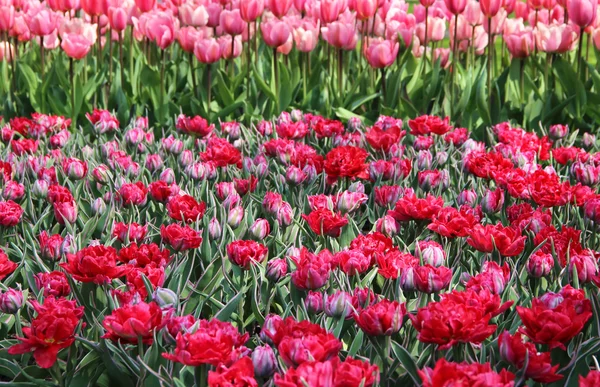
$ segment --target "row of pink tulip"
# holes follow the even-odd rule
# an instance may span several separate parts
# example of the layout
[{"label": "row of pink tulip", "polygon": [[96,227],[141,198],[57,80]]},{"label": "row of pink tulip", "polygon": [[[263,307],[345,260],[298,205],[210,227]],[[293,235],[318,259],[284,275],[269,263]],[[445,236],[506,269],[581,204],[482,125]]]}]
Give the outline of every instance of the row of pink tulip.
[{"label": "row of pink tulip", "polygon": [[434,49],[434,56],[446,63],[451,51],[441,43],[449,35],[450,46],[459,51],[481,55],[496,37],[501,36],[513,57],[524,58],[535,52],[564,53],[574,49],[581,35],[587,35],[600,47],[600,21],[597,17],[598,0],[481,0],[422,0],[412,8],[403,0],[168,0],[158,3],[152,0],[0,0],[0,32],[5,42],[0,49],[0,60],[11,60],[17,56],[14,45],[35,40],[47,50],[62,48],[70,58],[83,59],[96,43],[104,44],[108,38],[122,43],[129,26],[133,37],[139,41],[150,40],[163,50],[178,42],[184,51],[195,54],[199,61],[207,64],[241,55],[243,43],[256,37],[258,29],[265,44],[284,54],[289,54],[294,46],[301,52],[312,52],[322,38],[329,45],[342,50],[354,50],[359,43],[370,65],[376,69],[393,65],[401,47],[411,47],[415,56],[422,56],[424,52]]}]

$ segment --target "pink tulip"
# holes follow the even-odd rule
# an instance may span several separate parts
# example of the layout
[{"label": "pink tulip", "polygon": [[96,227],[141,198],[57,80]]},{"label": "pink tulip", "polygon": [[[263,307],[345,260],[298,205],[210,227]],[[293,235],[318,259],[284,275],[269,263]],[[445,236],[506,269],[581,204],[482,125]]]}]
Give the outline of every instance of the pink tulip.
[{"label": "pink tulip", "polygon": [[74,18],[74,19],[63,22],[59,27],[58,32],[63,40],[66,34],[75,34],[80,35],[84,37],[93,45],[97,40],[97,30],[96,26],[88,23],[83,20],[78,18]]},{"label": "pink tulip", "polygon": [[276,17],[280,18],[286,15],[290,9],[292,5],[292,0],[268,0],[267,3],[268,8]]},{"label": "pink tulip", "polygon": [[80,4],[79,5],[79,0],[47,0],[47,3],[50,8],[55,11],[63,13],[69,12],[69,11],[78,9]]},{"label": "pink tulip", "polygon": [[109,23],[112,29],[118,32],[121,32],[127,28],[128,15],[126,9],[121,7],[110,7],[108,11],[108,15]]},{"label": "pink tulip", "polygon": [[143,13],[145,13],[151,11],[154,7],[156,3],[156,0],[135,0],[135,3],[139,10]]},{"label": "pink tulip", "polygon": [[389,66],[395,62],[399,49],[399,43],[386,40],[373,40],[375,41],[370,41],[365,53],[367,60],[371,67],[376,68],[384,68]]},{"label": "pink tulip", "polygon": [[292,35],[290,34],[287,41],[283,44],[277,47],[277,52],[284,55],[289,55],[293,47],[294,41]]},{"label": "pink tulip", "polygon": [[180,7],[178,14],[181,21],[184,24],[196,27],[202,27],[207,25],[209,20],[209,14],[206,8],[202,5],[198,6],[194,5],[194,3],[186,3]]},{"label": "pink tulip", "polygon": [[293,0],[294,7],[299,11],[303,13],[303,12],[307,11],[305,9],[305,5],[307,2],[307,0]]},{"label": "pink tulip", "polygon": [[600,50],[600,28],[596,29],[595,29],[592,34],[592,38],[595,46],[597,50]]},{"label": "pink tulip", "polygon": [[224,32],[230,35],[241,35],[244,30],[246,26],[241,17],[239,8],[231,11],[227,10],[223,10],[220,15],[220,26]]},{"label": "pink tulip", "polygon": [[312,23],[305,20],[300,27],[296,28],[293,32],[293,36],[297,49],[302,52],[310,52],[315,49],[319,39],[319,27],[318,23]]},{"label": "pink tulip", "polygon": [[469,0],[463,14],[465,21],[471,26],[476,26],[484,24],[484,14],[480,6],[480,3],[475,0]]},{"label": "pink tulip", "polygon": [[205,7],[209,17],[208,20],[207,26],[214,28],[218,27],[220,23],[220,15],[223,10],[223,8],[220,4],[216,3],[210,3],[205,6]]},{"label": "pink tulip", "polygon": [[52,11],[48,9],[44,8],[37,8],[35,9],[31,9],[28,14],[29,18],[28,22],[30,31],[33,35],[40,36],[45,36],[49,35],[54,31],[55,31],[58,25],[58,16]]},{"label": "pink tulip", "polygon": [[598,5],[598,0],[568,0],[567,6],[569,19],[572,23],[578,26],[582,29],[586,28],[593,23],[596,17]]},{"label": "pink tulip", "polygon": [[467,4],[467,0],[444,0],[446,6],[448,10],[451,14],[456,15],[461,14],[465,9]]},{"label": "pink tulip", "polygon": [[62,36],[62,40],[61,47],[66,54],[71,58],[78,60],[82,59],[87,55],[91,48],[92,44],[87,38],[82,35],[70,33],[68,33]]},{"label": "pink tulip", "polygon": [[490,18],[496,15],[499,11],[503,4],[503,0],[480,0],[479,3],[481,10],[486,17]]},{"label": "pink tulip", "polygon": [[265,21],[263,20],[260,25],[262,35],[265,42],[268,46],[275,48],[281,46],[287,42],[290,37],[291,33],[290,27],[286,22],[276,19],[270,19],[272,20]]},{"label": "pink tulip", "polygon": [[14,6],[10,5],[0,5],[0,30],[5,32],[10,30],[13,26],[15,21],[15,11]]},{"label": "pink tulip", "polygon": [[192,53],[194,52],[195,45],[198,40],[200,40],[200,32],[194,27],[189,26],[180,28],[177,35],[177,39],[181,47],[185,52]]},{"label": "pink tulip", "polygon": [[430,7],[437,1],[435,0],[420,0],[420,4],[424,7]]},{"label": "pink tulip", "polygon": [[[447,23],[444,19],[436,17],[429,17],[428,20],[427,38],[427,42],[437,42],[443,40],[445,36]],[[425,23],[421,23],[416,26],[415,33],[418,38],[420,42],[425,42]]]},{"label": "pink tulip", "polygon": [[528,5],[525,3],[520,1],[516,1],[514,9],[515,17],[518,18],[525,20],[528,18],[530,10]]},{"label": "pink tulip", "polygon": [[325,27],[322,28],[322,34],[324,39],[332,46],[346,50],[353,50],[356,46],[358,39],[354,25],[340,22],[334,22]]},{"label": "pink tulip", "polygon": [[87,14],[91,16],[96,16],[105,15],[108,10],[108,0],[81,0],[81,7],[83,11]]},{"label": "pink tulip", "polygon": [[159,48],[164,49],[171,45],[176,38],[175,23],[174,17],[167,13],[161,12],[161,13],[153,13],[146,23],[145,28],[147,37],[156,43]]},{"label": "pink tulip", "polygon": [[574,45],[577,40],[578,34],[572,25],[563,24],[559,25],[554,24],[552,25],[545,25],[540,23],[536,29],[535,36],[538,49],[543,52],[550,53],[563,53],[569,51],[574,48]]},{"label": "pink tulip", "polygon": [[254,21],[263,14],[265,6],[264,0],[245,0],[240,2],[240,11],[242,19],[248,23]]},{"label": "pink tulip", "polygon": [[404,46],[408,47],[411,43],[414,34],[416,29],[416,20],[414,15],[407,13],[403,10],[393,9],[386,15],[386,23],[387,27],[386,32],[386,36],[388,40],[402,39]]},{"label": "pink tulip", "polygon": [[216,62],[221,59],[221,47],[217,41],[213,37],[208,39],[204,39],[197,41],[194,47],[194,53],[196,57],[201,63],[206,64],[211,64]]},{"label": "pink tulip", "polygon": [[347,4],[345,0],[321,0],[320,5],[320,20],[325,24],[331,23],[337,20],[341,13],[347,8]]},{"label": "pink tulip", "polygon": [[234,48],[232,45],[232,35],[225,35],[218,38],[218,41],[221,47],[221,55],[222,59],[226,59],[228,60],[236,58],[240,56],[242,51],[242,40],[240,35],[236,36],[233,43]]},{"label": "pink tulip", "polygon": [[534,46],[532,30],[528,27],[522,31],[512,33],[508,35],[504,35],[504,39],[508,49],[511,54],[512,58],[525,58],[529,56]]},{"label": "pink tulip", "polygon": [[509,14],[513,12],[517,1],[515,0],[504,0],[503,2],[503,6],[504,8],[507,12]]},{"label": "pink tulip", "polygon": [[7,62],[11,61],[14,57],[14,47],[13,45],[9,43],[4,41],[0,41],[0,62],[6,61]]},{"label": "pink tulip", "polygon": [[374,16],[377,10],[378,4],[378,0],[356,0],[355,9],[358,19],[362,20],[366,20]]},{"label": "pink tulip", "polygon": [[528,6],[531,10],[538,10],[538,11],[544,7],[544,0],[527,0],[526,2]]}]

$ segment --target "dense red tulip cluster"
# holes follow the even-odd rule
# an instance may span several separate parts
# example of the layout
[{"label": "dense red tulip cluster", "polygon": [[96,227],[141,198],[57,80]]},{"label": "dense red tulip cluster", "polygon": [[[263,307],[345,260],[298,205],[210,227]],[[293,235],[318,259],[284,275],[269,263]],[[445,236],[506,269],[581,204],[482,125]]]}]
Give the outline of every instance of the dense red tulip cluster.
[{"label": "dense red tulip cluster", "polygon": [[[524,381],[551,383],[580,378],[581,385],[593,385],[600,378],[588,351],[598,346],[598,242],[600,154],[590,133],[583,142],[565,126],[553,126],[542,136],[504,122],[491,128],[487,143],[476,141],[467,128],[455,128],[447,118],[423,115],[407,121],[385,116],[370,124],[354,119],[347,123],[297,111],[247,127],[235,121],[213,125],[201,117],[178,117],[175,132],[160,135],[141,117],[124,126],[111,112],[96,110],[87,116],[96,141],[86,146],[83,132],[69,133],[64,118],[40,114],[8,120],[1,126],[0,277],[0,312],[7,315],[5,348],[12,362],[0,374],[9,379],[15,366],[69,385],[81,375],[126,383],[133,380],[171,385],[256,386],[270,383],[276,386],[479,385],[512,386]],[[367,20],[376,8],[358,0],[354,6]],[[233,9],[221,17],[246,17],[256,9],[249,8],[240,13]],[[284,14],[289,10],[275,1],[272,10]]]}]

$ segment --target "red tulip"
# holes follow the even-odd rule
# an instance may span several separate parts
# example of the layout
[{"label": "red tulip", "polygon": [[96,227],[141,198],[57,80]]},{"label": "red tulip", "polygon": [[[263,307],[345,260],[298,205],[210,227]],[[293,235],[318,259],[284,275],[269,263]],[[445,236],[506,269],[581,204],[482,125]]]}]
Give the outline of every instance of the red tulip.
[{"label": "red tulip", "polygon": [[102,323],[107,332],[101,337],[115,341],[120,341],[125,343],[138,344],[140,339],[145,344],[152,344],[155,332],[162,327],[162,311],[158,305],[154,302],[147,303],[139,302],[141,303],[125,305],[114,310],[111,314],[106,316]]},{"label": "red tulip", "polygon": [[354,318],[357,324],[366,334],[373,336],[390,336],[398,332],[402,326],[404,317],[406,313],[405,303],[394,302],[384,299],[359,311],[358,315]]}]

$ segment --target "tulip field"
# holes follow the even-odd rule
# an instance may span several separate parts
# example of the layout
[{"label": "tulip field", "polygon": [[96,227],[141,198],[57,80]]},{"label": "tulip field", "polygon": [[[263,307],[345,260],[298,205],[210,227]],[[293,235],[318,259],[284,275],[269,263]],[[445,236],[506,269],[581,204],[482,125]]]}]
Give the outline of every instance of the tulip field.
[{"label": "tulip field", "polygon": [[600,143],[600,19],[596,0],[33,0],[0,0],[0,386],[290,387],[600,386]]}]

